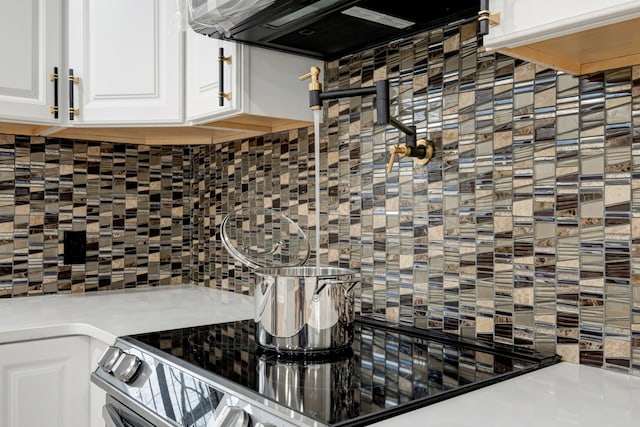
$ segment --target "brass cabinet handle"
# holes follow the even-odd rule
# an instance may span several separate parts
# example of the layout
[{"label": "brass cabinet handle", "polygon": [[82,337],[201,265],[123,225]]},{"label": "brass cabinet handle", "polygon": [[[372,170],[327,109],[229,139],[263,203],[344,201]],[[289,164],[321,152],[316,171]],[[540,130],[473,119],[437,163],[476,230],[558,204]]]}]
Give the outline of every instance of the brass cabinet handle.
[{"label": "brass cabinet handle", "polygon": [[69,68],[69,74],[68,78],[69,82],[69,119],[74,121],[75,116],[80,114],[79,108],[74,108],[74,84],[78,84],[80,80],[78,76],[74,76],[74,70]]},{"label": "brass cabinet handle", "polygon": [[500,25],[500,13],[491,13],[489,6],[489,0],[480,0],[480,9],[478,13],[479,29],[478,35],[489,35],[489,29],[491,26]]},{"label": "brass cabinet handle", "polygon": [[58,79],[59,81],[58,67],[53,67],[53,73],[50,74],[49,79],[54,84],[54,90],[53,94],[54,100],[53,106],[50,106],[50,113],[55,117],[53,118],[58,119],[59,115],[59,109],[58,86]]},{"label": "brass cabinet handle", "polygon": [[224,63],[231,64],[232,60],[232,56],[224,57],[224,48],[220,47],[219,50],[219,55],[218,59],[219,65],[219,91],[218,96],[219,102],[219,106],[224,106],[224,100],[226,99],[230,101],[232,97],[231,93],[224,93]]},{"label": "brass cabinet handle", "polygon": [[489,0],[480,0],[480,11],[478,12],[479,30],[479,35],[487,35],[489,32],[489,17],[490,13],[489,6]]}]

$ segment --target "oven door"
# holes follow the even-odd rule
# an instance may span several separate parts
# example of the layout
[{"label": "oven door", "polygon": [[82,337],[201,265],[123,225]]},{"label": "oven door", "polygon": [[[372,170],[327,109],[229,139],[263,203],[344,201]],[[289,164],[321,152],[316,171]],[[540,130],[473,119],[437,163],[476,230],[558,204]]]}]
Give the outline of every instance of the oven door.
[{"label": "oven door", "polygon": [[162,420],[155,419],[154,423],[144,418],[133,410],[128,407],[117,400],[112,395],[107,395],[105,404],[102,410],[102,415],[105,422],[105,427],[174,427],[173,424],[166,423],[158,424]]}]

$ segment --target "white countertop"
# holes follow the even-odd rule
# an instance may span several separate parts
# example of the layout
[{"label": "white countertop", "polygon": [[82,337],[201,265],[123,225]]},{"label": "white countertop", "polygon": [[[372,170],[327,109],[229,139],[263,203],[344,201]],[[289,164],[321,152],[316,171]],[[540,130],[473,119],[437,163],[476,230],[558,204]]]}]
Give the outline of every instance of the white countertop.
[{"label": "white countertop", "polygon": [[192,285],[172,285],[159,287],[62,295],[46,295],[0,300],[0,343],[70,335],[87,335],[110,345],[117,336],[146,332],[194,326],[253,318],[253,297]]},{"label": "white countertop", "polygon": [[372,425],[379,427],[405,427],[409,426],[438,427],[610,427],[640,426],[640,378],[607,370],[565,362],[557,364],[422,408]]},{"label": "white countertop", "polygon": [[[569,427],[640,426],[640,377],[564,362],[477,390],[374,424],[378,427],[402,427],[413,426],[436,427]],[[109,345],[119,336],[136,333],[247,319],[253,316],[253,297],[191,285],[173,285],[160,287],[67,295],[56,295],[0,300],[0,343],[69,335],[88,335]]]}]

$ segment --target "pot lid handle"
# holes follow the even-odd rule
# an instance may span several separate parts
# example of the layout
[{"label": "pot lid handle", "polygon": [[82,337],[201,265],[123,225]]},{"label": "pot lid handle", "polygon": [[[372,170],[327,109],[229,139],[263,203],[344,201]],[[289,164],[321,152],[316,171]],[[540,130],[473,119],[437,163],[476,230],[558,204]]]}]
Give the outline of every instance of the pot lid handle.
[{"label": "pot lid handle", "polygon": [[252,207],[254,208],[243,208],[227,214],[221,224],[221,237],[223,244],[229,253],[237,260],[253,269],[266,268],[294,267],[303,265],[308,259],[310,255],[310,245],[306,234],[297,224],[286,216],[267,208]]}]

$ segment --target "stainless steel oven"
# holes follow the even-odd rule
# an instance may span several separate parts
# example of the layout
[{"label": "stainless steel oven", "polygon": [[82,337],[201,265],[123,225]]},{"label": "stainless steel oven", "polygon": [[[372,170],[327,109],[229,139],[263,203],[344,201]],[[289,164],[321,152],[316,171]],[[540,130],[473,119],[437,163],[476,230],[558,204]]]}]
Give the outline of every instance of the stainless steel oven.
[{"label": "stainless steel oven", "polygon": [[92,373],[91,381],[108,393],[102,413],[106,427],[243,427],[311,425],[302,417],[289,419],[287,411],[279,413],[278,408],[238,389],[236,385],[221,378],[213,380],[194,368],[168,359],[154,349],[135,346],[123,339],[119,339],[101,355],[97,370]]},{"label": "stainless steel oven", "polygon": [[105,427],[166,427],[171,425],[167,423],[157,424],[156,425],[152,424],[150,420],[142,417],[139,413],[123,404],[110,395],[107,395],[105,404],[102,410],[102,416],[105,422]]},{"label": "stainless steel oven", "polygon": [[351,348],[299,358],[286,353],[275,353],[256,344],[256,323],[250,320],[155,332],[118,338],[101,357],[98,368],[92,373],[92,381],[108,393],[103,412],[107,427],[270,427],[313,426],[350,427],[363,426],[556,363],[560,359],[555,355],[462,339],[458,337],[391,325],[366,319],[357,319],[354,326],[355,339]]}]

